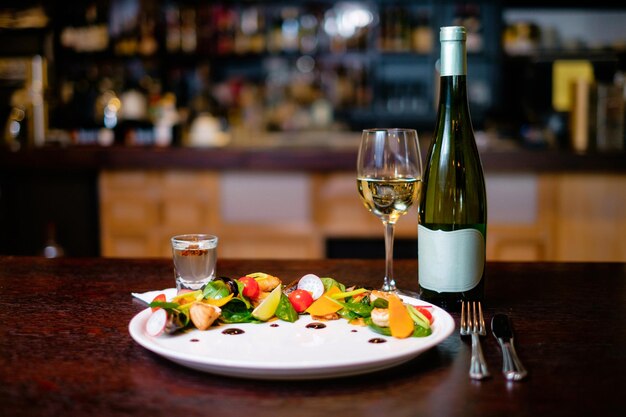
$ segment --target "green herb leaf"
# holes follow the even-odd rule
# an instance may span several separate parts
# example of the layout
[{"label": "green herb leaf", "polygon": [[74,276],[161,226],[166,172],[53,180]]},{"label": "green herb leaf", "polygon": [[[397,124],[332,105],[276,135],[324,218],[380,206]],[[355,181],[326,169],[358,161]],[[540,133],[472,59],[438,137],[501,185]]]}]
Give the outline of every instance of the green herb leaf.
[{"label": "green herb leaf", "polygon": [[166,310],[170,310],[175,309],[179,307],[179,304],[174,302],[157,301],[153,301],[147,305],[152,308],[162,308]]},{"label": "green herb leaf", "polygon": [[335,286],[339,288],[341,292],[345,292],[345,285],[339,282],[332,278],[328,277],[323,277],[325,278],[321,278],[321,280],[324,286],[324,290],[325,292],[329,290],[332,286]]},{"label": "green herb leaf", "polygon": [[348,321],[361,318],[357,313],[346,308],[343,308],[337,312],[338,315],[344,319]]},{"label": "green herb leaf", "polygon": [[370,317],[373,307],[367,304],[351,302],[340,302],[345,309],[354,313],[360,317]]},{"label": "green herb leaf", "polygon": [[388,307],[388,301],[382,298],[377,298],[372,304],[373,308],[378,308],[387,309]]},{"label": "green herb leaf", "polygon": [[416,325],[425,329],[430,329],[430,327],[429,320],[418,310],[414,307],[410,305],[407,306],[407,310],[410,316]]},{"label": "green herb leaf", "polygon": [[355,290],[346,292],[342,292],[336,293],[331,296],[331,298],[336,299],[347,299],[354,296],[354,295],[358,295],[369,291],[364,288],[360,288]]},{"label": "green herb leaf", "polygon": [[239,300],[245,304],[247,309],[251,309],[253,307],[252,306],[248,298],[243,295],[244,287],[245,287],[243,283],[238,280],[235,280],[236,283],[238,288],[238,293],[236,297],[235,298]]},{"label": "green herb leaf", "polygon": [[256,319],[252,316],[251,311],[247,308],[245,303],[241,300],[237,298],[233,298],[231,301],[222,307],[222,312],[220,318],[221,321],[225,323],[260,323],[260,321]]},{"label": "green herb leaf", "polygon": [[275,313],[276,317],[284,321],[289,322],[295,322],[298,318],[298,314],[293,307],[287,296],[282,292],[278,306]]},{"label": "green herb leaf", "polygon": [[[365,321],[366,325],[373,331],[379,334],[386,336],[391,336],[391,331],[389,327],[381,327],[373,323],[372,318],[366,318]],[[415,326],[414,331],[412,335],[414,337],[424,337],[428,336],[432,334],[432,330],[429,328],[424,328],[419,326]]]},{"label": "green herb leaf", "polygon": [[426,328],[418,326],[415,326],[414,332],[413,333],[413,337],[424,337],[428,336],[432,334],[432,329],[430,328]]},{"label": "green herb leaf", "polygon": [[203,297],[206,299],[213,299],[215,300],[226,297],[230,294],[230,289],[225,282],[220,280],[210,281],[205,287],[203,291]]}]

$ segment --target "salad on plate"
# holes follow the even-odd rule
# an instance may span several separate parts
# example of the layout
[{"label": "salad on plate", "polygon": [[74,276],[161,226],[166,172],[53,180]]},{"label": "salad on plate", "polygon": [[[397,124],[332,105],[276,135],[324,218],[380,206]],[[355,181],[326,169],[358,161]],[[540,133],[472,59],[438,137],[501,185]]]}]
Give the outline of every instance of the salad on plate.
[{"label": "salad on plate", "polygon": [[331,277],[321,278],[313,274],[306,274],[298,280],[286,285],[279,278],[263,272],[255,272],[236,279],[221,277],[210,282],[202,289],[194,291],[182,291],[168,301],[164,293],[157,295],[149,305],[152,311],[146,322],[146,333],[153,337],[172,334],[194,328],[207,332],[221,324],[240,323],[262,323],[277,320],[295,322],[303,315],[309,315],[316,321],[345,320],[354,326],[366,326],[376,333],[396,338],[425,337],[432,334],[433,315],[431,305],[414,305],[406,302],[396,294],[354,286],[348,287]]}]

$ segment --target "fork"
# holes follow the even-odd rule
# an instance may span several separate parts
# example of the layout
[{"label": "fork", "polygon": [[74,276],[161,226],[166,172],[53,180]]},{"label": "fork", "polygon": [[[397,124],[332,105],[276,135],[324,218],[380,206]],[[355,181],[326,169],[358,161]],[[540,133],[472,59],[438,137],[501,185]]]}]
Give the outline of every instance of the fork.
[{"label": "fork", "polygon": [[486,362],[483,353],[479,336],[486,336],[486,329],[482,309],[481,302],[475,302],[470,303],[464,300],[462,304],[461,318],[460,335],[463,336],[471,335],[472,339],[472,351],[470,368],[469,373],[470,378],[480,380],[490,376]]}]

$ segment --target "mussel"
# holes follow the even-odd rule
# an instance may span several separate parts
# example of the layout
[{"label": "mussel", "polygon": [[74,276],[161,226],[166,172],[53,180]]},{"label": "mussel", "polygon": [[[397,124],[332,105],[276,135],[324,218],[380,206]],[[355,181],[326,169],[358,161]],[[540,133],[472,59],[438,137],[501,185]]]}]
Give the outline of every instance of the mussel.
[{"label": "mussel", "polygon": [[228,277],[222,276],[223,277],[218,277],[213,281],[221,281],[225,283],[228,287],[230,292],[231,293],[235,296],[239,295],[239,291],[237,283],[233,279]]}]

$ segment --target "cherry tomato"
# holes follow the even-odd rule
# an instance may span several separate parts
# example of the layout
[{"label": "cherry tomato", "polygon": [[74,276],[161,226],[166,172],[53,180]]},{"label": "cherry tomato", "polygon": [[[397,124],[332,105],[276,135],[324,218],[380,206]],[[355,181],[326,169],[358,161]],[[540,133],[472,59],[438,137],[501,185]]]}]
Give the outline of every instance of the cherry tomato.
[{"label": "cherry tomato", "polygon": [[[166,302],[166,298],[165,294],[159,294],[151,301],[154,302]],[[152,309],[150,310],[154,311],[158,310],[160,307],[152,307]]]},{"label": "cherry tomato", "polygon": [[258,297],[260,293],[260,289],[257,282],[254,278],[247,276],[239,278],[239,281],[244,284],[243,295],[249,298],[254,299]]},{"label": "cherry tomato", "polygon": [[288,295],[289,300],[296,311],[296,312],[301,313],[305,311],[314,301],[311,293],[305,290],[297,289],[293,291]]}]

